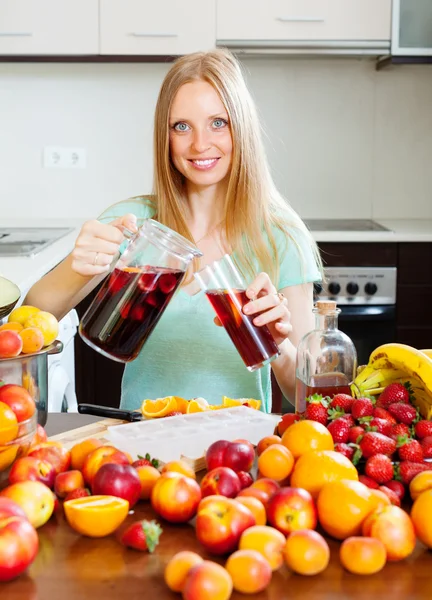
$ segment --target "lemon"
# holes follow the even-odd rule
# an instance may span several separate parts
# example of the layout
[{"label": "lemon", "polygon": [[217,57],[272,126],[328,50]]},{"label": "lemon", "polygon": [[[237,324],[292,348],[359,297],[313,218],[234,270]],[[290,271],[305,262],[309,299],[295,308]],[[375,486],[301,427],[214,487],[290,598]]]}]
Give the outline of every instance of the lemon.
[{"label": "lemon", "polygon": [[23,305],[17,308],[16,308],[10,313],[8,318],[8,322],[14,322],[19,323],[23,326],[28,319],[32,316],[41,311],[39,308],[29,305]]},{"label": "lemon", "polygon": [[28,318],[24,324],[24,328],[35,327],[41,331],[44,339],[44,346],[48,346],[56,340],[59,332],[59,324],[55,316],[48,312],[44,311],[39,311]]}]

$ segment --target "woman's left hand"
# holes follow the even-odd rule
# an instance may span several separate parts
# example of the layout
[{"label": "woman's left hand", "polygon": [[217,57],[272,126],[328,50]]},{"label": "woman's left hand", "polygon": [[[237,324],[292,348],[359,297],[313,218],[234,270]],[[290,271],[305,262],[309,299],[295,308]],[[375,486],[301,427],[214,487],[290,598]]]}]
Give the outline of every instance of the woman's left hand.
[{"label": "woman's left hand", "polygon": [[246,315],[251,316],[258,315],[253,319],[253,323],[257,326],[267,325],[277,344],[279,345],[286,340],[292,331],[291,318],[287,300],[283,294],[277,292],[267,273],[261,272],[255,279],[246,290],[246,294],[250,301],[243,306],[243,311]]}]

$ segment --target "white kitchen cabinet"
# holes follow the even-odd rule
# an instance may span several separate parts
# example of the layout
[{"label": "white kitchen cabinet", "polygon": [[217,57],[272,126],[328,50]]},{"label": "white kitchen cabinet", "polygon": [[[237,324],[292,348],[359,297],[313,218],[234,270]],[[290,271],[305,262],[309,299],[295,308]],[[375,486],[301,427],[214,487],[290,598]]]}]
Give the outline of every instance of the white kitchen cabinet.
[{"label": "white kitchen cabinet", "polygon": [[257,48],[263,47],[276,48],[311,48],[316,47],[349,48],[364,47],[389,49],[390,43],[391,21],[391,0],[221,0],[217,0],[217,40],[219,45],[226,45],[230,47]]},{"label": "white kitchen cabinet", "polygon": [[432,0],[393,0],[392,40],[391,49],[393,55],[418,56],[432,56]]},{"label": "white kitchen cabinet", "polygon": [[216,35],[216,9],[215,0],[160,0],[156,3],[152,0],[100,0],[100,55],[178,55],[201,50],[207,50],[215,47]]},{"label": "white kitchen cabinet", "polygon": [[98,0],[0,0],[0,55],[73,55],[98,54]]}]

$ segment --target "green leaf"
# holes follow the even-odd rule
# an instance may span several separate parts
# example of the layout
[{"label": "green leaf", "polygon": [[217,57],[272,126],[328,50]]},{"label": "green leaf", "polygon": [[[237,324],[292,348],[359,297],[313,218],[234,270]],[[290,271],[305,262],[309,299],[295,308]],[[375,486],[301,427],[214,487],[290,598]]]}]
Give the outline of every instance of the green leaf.
[{"label": "green leaf", "polygon": [[155,520],[150,521],[144,520],[141,523],[142,528],[145,535],[146,542],[148,550],[151,554],[154,551],[159,542],[159,538],[163,531],[159,524]]}]

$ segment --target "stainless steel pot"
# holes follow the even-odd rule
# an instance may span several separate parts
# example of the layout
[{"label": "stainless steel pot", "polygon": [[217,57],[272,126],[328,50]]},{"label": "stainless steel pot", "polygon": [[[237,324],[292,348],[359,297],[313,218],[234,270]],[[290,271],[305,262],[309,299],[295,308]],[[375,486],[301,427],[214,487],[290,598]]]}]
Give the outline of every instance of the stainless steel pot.
[{"label": "stainless steel pot", "polygon": [[45,426],[48,415],[48,356],[60,353],[63,349],[63,343],[57,340],[50,345],[35,353],[29,354],[23,354],[14,358],[0,359],[0,379],[6,384],[15,384],[20,385],[27,389],[35,401],[38,413],[38,423]]}]

